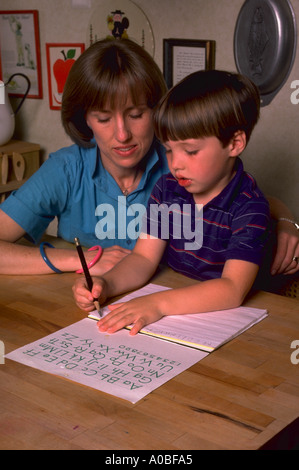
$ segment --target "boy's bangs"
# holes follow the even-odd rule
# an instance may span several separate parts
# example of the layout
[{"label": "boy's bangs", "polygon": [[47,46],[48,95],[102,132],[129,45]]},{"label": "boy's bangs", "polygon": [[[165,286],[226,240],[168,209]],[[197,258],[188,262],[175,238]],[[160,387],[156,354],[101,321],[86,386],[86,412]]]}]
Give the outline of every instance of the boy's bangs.
[{"label": "boy's bangs", "polygon": [[161,108],[157,115],[155,120],[157,137],[161,142],[165,142],[169,140],[177,141],[180,140],[204,138],[213,135],[213,129],[211,129],[207,119],[203,112],[199,111],[198,104],[194,107],[192,102],[187,103],[183,103],[180,105],[169,105]]}]

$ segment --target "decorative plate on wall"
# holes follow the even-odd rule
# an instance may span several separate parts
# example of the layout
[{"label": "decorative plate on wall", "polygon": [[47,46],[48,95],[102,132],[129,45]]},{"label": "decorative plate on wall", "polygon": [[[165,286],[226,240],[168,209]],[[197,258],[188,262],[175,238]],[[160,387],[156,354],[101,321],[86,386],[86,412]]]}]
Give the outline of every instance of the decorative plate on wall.
[{"label": "decorative plate on wall", "polygon": [[89,47],[92,43],[105,38],[115,39],[128,38],[133,40],[143,47],[153,56],[155,47],[154,42],[154,38],[151,26],[144,12],[135,4],[129,0],[106,0],[100,3],[93,11],[88,26],[86,46]]},{"label": "decorative plate on wall", "polygon": [[249,77],[258,87],[261,94],[261,105],[264,106],[269,104],[285,83],[291,71],[295,59],[297,39],[295,15],[291,4],[289,0],[246,0],[241,9],[237,20],[234,37],[234,51],[236,64],[239,72]]}]

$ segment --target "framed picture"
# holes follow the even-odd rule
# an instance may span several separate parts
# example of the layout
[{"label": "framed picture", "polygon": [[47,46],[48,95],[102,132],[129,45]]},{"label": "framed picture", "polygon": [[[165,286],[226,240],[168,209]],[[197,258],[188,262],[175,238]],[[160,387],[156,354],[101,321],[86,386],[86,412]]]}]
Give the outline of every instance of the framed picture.
[{"label": "framed picture", "polygon": [[50,109],[57,110],[61,109],[62,96],[65,83],[71,68],[77,59],[85,49],[85,43],[75,44],[66,44],[56,43],[54,44],[46,44],[47,69],[48,75],[49,101]]},{"label": "framed picture", "polygon": [[164,77],[169,88],[177,83],[188,75],[199,70],[215,69],[215,54],[216,42],[212,40],[171,39],[163,39],[163,67]]},{"label": "framed picture", "polygon": [[[24,74],[30,81],[30,86],[28,98],[43,98],[42,90],[41,67],[38,10],[17,10],[15,11],[0,11],[0,77],[5,84],[13,74]],[[9,94],[18,97],[23,97],[27,88],[27,82],[22,76],[15,75],[8,85]]]}]

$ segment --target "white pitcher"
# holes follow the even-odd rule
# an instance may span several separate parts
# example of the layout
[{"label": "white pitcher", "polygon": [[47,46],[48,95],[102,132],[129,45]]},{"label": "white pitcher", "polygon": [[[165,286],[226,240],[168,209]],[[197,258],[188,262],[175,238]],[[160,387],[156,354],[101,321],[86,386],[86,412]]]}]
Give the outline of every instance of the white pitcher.
[{"label": "white pitcher", "polygon": [[[4,85],[4,93],[2,89],[0,94],[4,94],[4,100],[4,104],[0,104],[0,146],[4,145],[9,142],[12,137],[14,133],[15,127],[15,116],[21,107],[24,101],[28,94],[31,85],[29,79],[26,75],[19,73],[14,73],[8,80]],[[21,76],[26,79],[27,83],[27,89],[18,106],[15,112],[12,109],[8,94],[7,86],[10,82],[15,76]]]}]

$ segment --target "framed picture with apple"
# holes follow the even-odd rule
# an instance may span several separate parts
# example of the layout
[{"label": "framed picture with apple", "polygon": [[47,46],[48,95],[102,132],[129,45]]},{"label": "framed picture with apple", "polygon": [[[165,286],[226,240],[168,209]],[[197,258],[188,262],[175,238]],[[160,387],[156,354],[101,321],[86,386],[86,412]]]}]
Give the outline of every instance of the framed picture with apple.
[{"label": "framed picture with apple", "polygon": [[64,86],[70,70],[74,63],[85,49],[85,44],[83,43],[78,44],[54,43],[47,43],[46,46],[47,68],[48,76],[49,100],[50,109],[57,110],[61,110],[61,103]]}]

